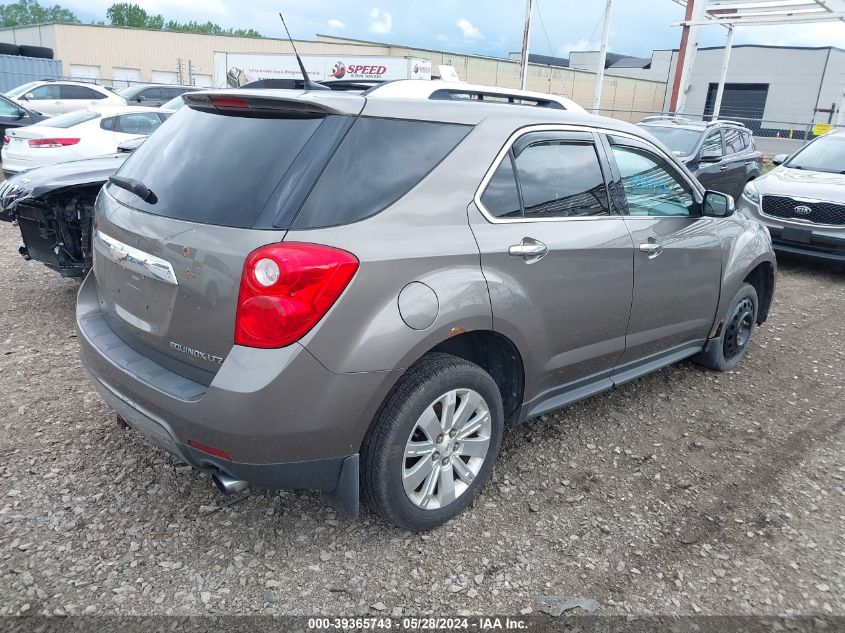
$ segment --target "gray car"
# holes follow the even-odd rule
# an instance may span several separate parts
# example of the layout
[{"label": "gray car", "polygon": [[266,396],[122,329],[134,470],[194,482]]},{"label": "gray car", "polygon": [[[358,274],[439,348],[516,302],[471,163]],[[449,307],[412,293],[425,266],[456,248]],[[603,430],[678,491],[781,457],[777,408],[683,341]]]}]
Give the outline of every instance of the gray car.
[{"label": "gray car", "polygon": [[838,131],[815,139],[792,156],[778,155],[773,158],[776,168],[746,186],[738,204],[742,213],[766,225],[772,236],[775,248],[780,251],[833,261],[845,262],[845,131]]},{"label": "gray car", "polygon": [[[459,98],[387,98],[376,88],[363,95],[318,91],[242,90],[184,95],[187,104],[131,155],[101,192],[96,205],[93,268],[78,293],[77,320],[83,361],[100,393],[126,422],[160,447],[210,475],[224,492],[247,486],[317,489],[346,516],[357,516],[359,495],[387,521],[413,530],[429,529],[453,517],[471,503],[492,470],[506,425],[520,423],[689,357],[718,370],[732,369],[741,361],[756,324],[765,321],[773,297],[776,264],[766,228],[735,213],[730,196],[704,190],[686,169],[634,125],[525,100],[522,105],[470,95]],[[226,275],[230,285],[211,284]]]}]

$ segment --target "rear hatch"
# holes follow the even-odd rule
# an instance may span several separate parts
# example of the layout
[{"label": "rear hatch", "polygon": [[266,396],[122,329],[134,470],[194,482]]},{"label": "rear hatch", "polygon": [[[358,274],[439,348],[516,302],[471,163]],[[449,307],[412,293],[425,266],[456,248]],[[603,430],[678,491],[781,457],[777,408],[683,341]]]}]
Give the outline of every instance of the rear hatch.
[{"label": "rear hatch", "polygon": [[259,246],[282,241],[294,213],[365,101],[359,96],[278,91],[272,98],[258,91],[186,94],[190,107],[182,108],[133,153],[118,171],[99,196],[94,233],[94,269],[102,308],[114,331],[131,347],[175,372],[208,385],[233,345],[238,294],[245,257]]}]

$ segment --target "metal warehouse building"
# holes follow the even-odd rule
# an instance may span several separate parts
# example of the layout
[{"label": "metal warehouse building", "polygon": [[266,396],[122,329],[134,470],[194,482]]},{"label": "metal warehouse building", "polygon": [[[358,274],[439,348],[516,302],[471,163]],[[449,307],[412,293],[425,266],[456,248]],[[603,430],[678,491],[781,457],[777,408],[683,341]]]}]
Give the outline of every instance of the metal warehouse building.
[{"label": "metal warehouse building", "polygon": [[[281,39],[232,37],[76,24],[51,23],[24,27],[0,29],[0,42],[50,47],[62,64],[65,77],[94,81],[108,85],[123,86],[133,83],[193,83],[199,86],[212,86],[214,52],[245,53],[292,53],[290,42]],[[436,73],[438,65],[452,65],[463,81],[516,88],[519,62],[509,59],[456,53],[320,35],[313,41],[296,41],[297,48],[302,55],[332,55],[341,58],[345,55],[411,56],[431,60]],[[602,113],[630,120],[639,120],[642,111],[661,111],[666,91],[666,78],[612,76],[605,76],[602,97]],[[595,71],[530,63],[527,89],[566,95],[585,107],[592,107]]]},{"label": "metal warehouse building", "polygon": [[[845,51],[832,47],[819,48],[751,45],[735,45],[731,53],[720,117],[742,119],[760,135],[802,136],[814,123],[845,123],[843,108],[843,92],[845,88]],[[723,63],[724,47],[698,49],[691,75],[684,111],[695,116],[711,114]],[[638,58],[619,55],[608,56],[606,72],[611,76],[659,80],[667,84],[662,109],[667,112],[678,54],[678,50],[655,50],[650,58]],[[572,52],[569,59],[569,68],[595,71],[599,56],[598,52]]]}]

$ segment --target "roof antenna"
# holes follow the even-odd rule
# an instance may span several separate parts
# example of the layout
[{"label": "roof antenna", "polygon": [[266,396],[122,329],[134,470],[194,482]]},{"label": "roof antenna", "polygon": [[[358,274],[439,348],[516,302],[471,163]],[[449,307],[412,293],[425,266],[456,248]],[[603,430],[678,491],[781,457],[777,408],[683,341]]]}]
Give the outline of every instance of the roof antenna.
[{"label": "roof antenna", "polygon": [[281,12],[278,12],[294,52],[303,77],[303,81],[304,89],[309,90],[332,90],[326,86],[314,83],[310,80],[303,63],[297,51],[293,40],[286,25],[284,18]]}]

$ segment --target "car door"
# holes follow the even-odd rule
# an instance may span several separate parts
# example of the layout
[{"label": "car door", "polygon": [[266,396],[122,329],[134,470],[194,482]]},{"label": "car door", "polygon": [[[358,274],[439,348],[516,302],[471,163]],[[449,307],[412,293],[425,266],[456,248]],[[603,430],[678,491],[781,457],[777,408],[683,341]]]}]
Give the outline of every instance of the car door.
[{"label": "car door", "polygon": [[60,86],[56,84],[41,84],[26,94],[32,96],[26,100],[26,104],[30,109],[47,114],[60,114],[66,111],[60,95]]},{"label": "car door", "polygon": [[70,85],[62,85],[60,86],[63,111],[67,112],[98,105],[100,101],[107,97],[103,94],[90,88],[84,86]]},{"label": "car door", "polygon": [[724,156],[724,149],[722,136],[719,128],[708,132],[699,151],[698,167],[695,172],[696,177],[705,189],[712,189],[720,191],[724,181],[724,171],[722,163]]},{"label": "car door", "polygon": [[722,130],[726,155],[721,166],[722,172],[722,182],[719,190],[736,198],[740,195],[748,178],[751,159],[750,153],[745,150],[745,146],[739,129],[728,127]]},{"label": "car door", "polygon": [[604,174],[607,170],[606,157],[597,149],[597,137],[590,131],[559,131],[554,129],[521,133],[499,155],[470,208],[470,222],[480,250],[482,270],[488,282],[494,329],[515,341],[522,354],[526,376],[525,395],[529,417],[564,404],[586,389],[595,391],[610,386],[608,375],[622,355],[633,289],[633,243],[623,218],[609,202]]},{"label": "car door", "polygon": [[702,192],[676,168],[669,157],[655,146],[633,137],[609,135],[607,140],[614,171],[621,179],[625,202],[624,217],[632,235],[634,247],[634,290],[625,348],[620,364],[620,373],[637,371],[644,363],[658,362],[674,355],[682,357],[702,346],[713,324],[721,286],[722,251],[715,218],[701,216]]},{"label": "car door", "polygon": [[153,87],[151,88],[147,88],[139,92],[134,99],[137,103],[137,105],[141,105],[149,107],[158,107],[163,103],[162,98],[162,90],[158,87]]}]

